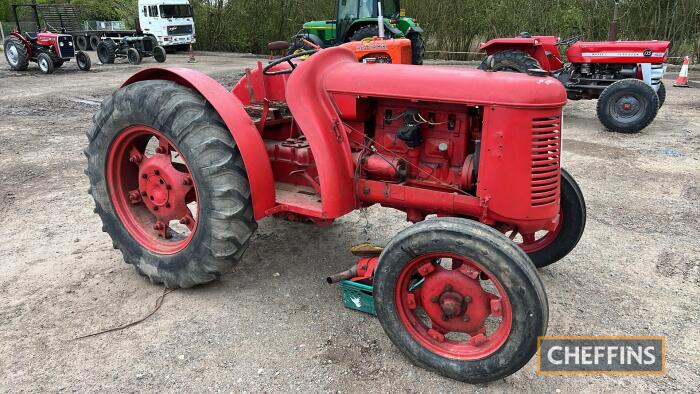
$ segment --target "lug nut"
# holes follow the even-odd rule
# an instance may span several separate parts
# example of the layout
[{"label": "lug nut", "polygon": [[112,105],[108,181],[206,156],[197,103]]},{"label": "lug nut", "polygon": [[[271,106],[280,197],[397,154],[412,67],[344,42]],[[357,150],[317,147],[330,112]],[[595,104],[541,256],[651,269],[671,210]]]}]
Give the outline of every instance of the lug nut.
[{"label": "lug nut", "polygon": [[185,225],[189,224],[190,220],[188,217],[185,217],[181,218],[179,222],[184,225]]},{"label": "lug nut", "polygon": [[155,151],[155,152],[159,154],[163,154],[165,153],[165,149],[161,146],[158,146]]},{"label": "lug nut", "polygon": [[166,190],[171,190],[171,186],[168,184],[165,185]]},{"label": "lug nut", "polygon": [[446,286],[445,284],[444,291],[448,292],[453,290],[453,289],[452,285],[448,284]]},{"label": "lug nut", "polygon": [[161,174],[160,173],[159,170],[155,169],[157,170],[154,170],[154,174],[157,175]]},{"label": "lug nut", "polygon": [[141,196],[145,197],[146,195],[147,197],[147,194],[144,190],[142,193],[141,191]]},{"label": "lug nut", "polygon": [[146,174],[142,174],[142,178],[145,179],[149,178],[148,177],[148,175]]},{"label": "lug nut", "polygon": [[170,208],[171,204],[170,206],[170,203],[165,203],[165,208]]},{"label": "lug nut", "polygon": [[158,206],[154,206],[153,209],[154,211],[158,211],[159,209],[159,207]]}]

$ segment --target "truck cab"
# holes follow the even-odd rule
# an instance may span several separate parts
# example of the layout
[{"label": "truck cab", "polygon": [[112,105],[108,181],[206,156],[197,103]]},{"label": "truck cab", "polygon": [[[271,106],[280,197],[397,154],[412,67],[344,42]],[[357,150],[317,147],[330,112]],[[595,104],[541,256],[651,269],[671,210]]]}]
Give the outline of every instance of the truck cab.
[{"label": "truck cab", "polygon": [[138,0],[139,28],[146,34],[151,34],[156,37],[160,45],[167,48],[186,49],[187,46],[196,42],[196,37],[193,14],[193,10],[188,0]]}]

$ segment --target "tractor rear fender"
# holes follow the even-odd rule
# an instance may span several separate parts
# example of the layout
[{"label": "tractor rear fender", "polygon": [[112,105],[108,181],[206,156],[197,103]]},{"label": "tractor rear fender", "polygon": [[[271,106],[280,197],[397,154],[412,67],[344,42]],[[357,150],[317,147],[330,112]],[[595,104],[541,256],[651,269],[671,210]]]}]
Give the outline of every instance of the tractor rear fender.
[{"label": "tractor rear fender", "polygon": [[20,40],[25,47],[27,51],[29,58],[31,58],[34,56],[31,43],[20,33],[18,32],[11,32],[10,35]]},{"label": "tractor rear fender", "polygon": [[411,34],[421,34],[425,31],[420,27],[418,26],[410,26],[406,32],[405,35],[407,36]]},{"label": "tractor rear fender", "polygon": [[245,166],[250,186],[255,218],[259,219],[266,216],[266,211],[275,206],[275,194],[274,181],[272,169],[264,143],[257,129],[239,99],[231,93],[223,86],[209,76],[194,70],[182,68],[147,68],[135,74],[125,82],[122,86],[145,80],[169,80],[195,90],[205,98],[219,114],[229,130],[241,153]]},{"label": "tractor rear fender", "polygon": [[562,67],[561,58],[555,42],[542,42],[548,40],[538,37],[530,38],[504,38],[494,39],[485,43],[481,44],[480,49],[490,55],[506,50],[516,50],[525,52],[529,54],[538,61],[541,67],[547,71],[556,71]]}]

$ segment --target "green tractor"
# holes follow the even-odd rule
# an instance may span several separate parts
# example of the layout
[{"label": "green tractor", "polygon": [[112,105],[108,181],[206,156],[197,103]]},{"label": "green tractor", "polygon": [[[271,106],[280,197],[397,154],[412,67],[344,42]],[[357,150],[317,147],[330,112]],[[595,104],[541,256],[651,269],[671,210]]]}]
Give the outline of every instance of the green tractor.
[{"label": "green tractor", "polygon": [[289,54],[302,51],[314,49],[309,43],[322,48],[338,45],[351,41],[360,41],[366,38],[380,36],[379,25],[380,11],[384,21],[384,38],[406,38],[410,40],[412,45],[412,64],[422,65],[425,52],[425,47],[422,35],[423,30],[418,24],[416,19],[405,16],[405,12],[400,5],[400,0],[338,0],[337,9],[337,20],[310,21],[304,24],[302,30],[293,37],[289,50]]}]

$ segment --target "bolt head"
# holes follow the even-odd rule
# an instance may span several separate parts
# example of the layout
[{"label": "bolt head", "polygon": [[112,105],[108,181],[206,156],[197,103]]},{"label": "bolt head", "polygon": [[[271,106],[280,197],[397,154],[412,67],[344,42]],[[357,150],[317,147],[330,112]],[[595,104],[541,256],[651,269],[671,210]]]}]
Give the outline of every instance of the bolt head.
[{"label": "bolt head", "polygon": [[148,177],[148,175],[146,174],[142,174],[142,178],[145,179],[149,178]]},{"label": "bolt head", "polygon": [[154,174],[157,175],[161,174],[160,173],[159,170],[155,169],[157,170],[154,170]]},{"label": "bolt head", "polygon": [[190,221],[188,217],[185,217],[181,218],[179,222],[184,225],[190,224],[189,223]]},{"label": "bolt head", "polygon": [[171,190],[172,187],[168,184],[165,185],[166,190]]},{"label": "bolt head", "polygon": [[159,207],[158,206],[154,206],[153,209],[154,211],[158,211],[159,209]]},{"label": "bolt head", "polygon": [[141,196],[145,197],[146,195],[147,197],[147,194],[144,190],[142,193],[141,191]]},{"label": "bolt head", "polygon": [[165,208],[170,208],[171,204],[170,206],[170,203],[166,203],[165,206]]}]

